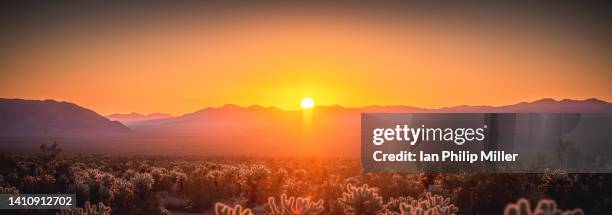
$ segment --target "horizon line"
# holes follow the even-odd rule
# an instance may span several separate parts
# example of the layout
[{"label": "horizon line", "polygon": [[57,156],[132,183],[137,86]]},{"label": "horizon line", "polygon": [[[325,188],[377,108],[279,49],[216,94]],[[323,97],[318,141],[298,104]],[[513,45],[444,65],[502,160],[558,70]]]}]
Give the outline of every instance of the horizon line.
[{"label": "horizon line", "polygon": [[[486,105],[482,104],[474,105],[463,104],[438,107],[421,107],[404,104],[386,105],[375,105],[377,104],[354,107],[343,106],[339,104],[323,105],[315,105],[314,108],[321,107],[326,108],[331,107],[335,107],[347,109],[376,108],[375,107],[385,108],[392,107],[401,107],[410,108],[427,109],[432,110],[459,107],[465,106],[470,107],[501,107],[521,104],[526,103],[532,103],[544,101],[560,102],[567,101],[601,101],[610,104],[609,101],[593,97],[581,99],[569,99],[571,98],[556,99],[548,97],[534,100],[532,101],[525,101],[516,103],[494,106],[496,105]],[[210,106],[197,109],[197,110],[180,114],[171,114],[158,111],[149,113],[144,113],[133,111],[127,112],[118,112],[106,114],[98,114],[105,116],[117,115],[138,114],[147,116],[153,114],[164,114],[172,116],[180,116],[197,112],[209,109],[217,109],[229,107],[246,108],[259,108],[276,109],[284,111],[301,111],[301,108],[295,109],[285,109],[274,106],[265,106],[257,104],[249,105],[241,105],[230,103],[216,106]],[[4,100],[49,101],[68,103],[74,104],[81,107],[92,110],[97,113],[99,113],[91,108],[82,106],[75,102],[52,99],[35,99],[13,98],[0,98]]]}]

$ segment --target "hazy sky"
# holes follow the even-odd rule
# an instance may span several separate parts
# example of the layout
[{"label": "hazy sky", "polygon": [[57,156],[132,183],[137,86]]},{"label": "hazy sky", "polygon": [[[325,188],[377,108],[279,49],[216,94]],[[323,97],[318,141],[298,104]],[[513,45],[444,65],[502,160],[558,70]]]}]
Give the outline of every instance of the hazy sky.
[{"label": "hazy sky", "polygon": [[70,101],[104,114],[127,112],[184,114],[206,107],[227,104],[275,106],[286,109],[298,109],[300,100],[308,95],[319,105],[339,104],[344,106],[387,105],[407,105],[423,107],[437,107],[467,104],[503,105],[549,97],[580,99],[595,97],[612,101],[612,71],[609,9],[608,5],[438,5],[385,3],[361,5],[335,4],[283,4],[182,5],[150,3],[146,5],[82,5],[4,6],[0,47],[0,98],[52,99]]}]

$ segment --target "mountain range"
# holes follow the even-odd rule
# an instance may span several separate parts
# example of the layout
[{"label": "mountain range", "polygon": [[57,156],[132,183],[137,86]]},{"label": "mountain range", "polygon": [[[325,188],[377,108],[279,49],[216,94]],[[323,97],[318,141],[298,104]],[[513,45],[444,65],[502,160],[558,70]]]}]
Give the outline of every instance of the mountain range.
[{"label": "mountain range", "polygon": [[[130,132],[131,128],[137,130],[164,130],[169,131],[179,129],[183,132],[209,130],[213,131],[217,128],[240,127],[257,129],[277,125],[286,126],[297,123],[301,118],[301,111],[288,111],[273,107],[264,107],[256,105],[245,107],[230,104],[219,107],[208,107],[195,112],[177,116],[160,113],[154,113],[146,115],[137,113],[121,114],[112,114],[104,117],[91,110],[72,103],[48,100],[0,99],[0,135],[17,135],[76,134],[107,133],[121,133]],[[512,112],[520,113],[529,112],[562,113],[572,112],[581,113],[612,113],[612,103],[593,98],[584,100],[556,100],[547,98],[531,102],[523,102],[511,105],[499,106],[471,106],[465,105],[433,109],[421,108],[409,106],[369,106],[358,108],[348,108],[337,105],[327,106],[317,106],[314,110],[315,124],[344,124],[358,122],[360,113],[420,113],[467,112],[480,113],[495,112],[499,113]]]},{"label": "mountain range", "polygon": [[[569,99],[557,100],[547,98],[531,102],[523,102],[512,105],[498,106],[473,106],[465,105],[432,109],[407,106],[369,106],[358,108],[348,108],[337,105],[327,106],[318,106],[314,108],[315,123],[325,124],[333,122],[345,124],[360,121],[360,113],[527,113],[531,112],[536,113],[612,113],[612,103],[593,98],[584,100],[573,100]],[[186,131],[199,127],[205,127],[209,128],[229,126],[236,124],[257,127],[294,120],[300,120],[302,111],[288,111],[273,107],[264,107],[256,105],[245,107],[229,104],[219,107],[208,107],[195,112],[186,114],[181,116],[160,118],[156,119],[142,118],[130,121],[130,126],[136,129],[173,128],[182,128]]]},{"label": "mountain range", "polygon": [[[114,114],[106,118],[88,109],[72,103],[49,100],[0,99],[0,136],[5,138],[0,140],[0,149],[3,142],[19,142],[18,137],[34,136],[39,137],[78,136],[79,139],[67,140],[59,139],[54,140],[81,144],[91,142],[90,147],[97,143],[100,151],[114,149],[123,152],[122,147],[133,146],[136,153],[173,153],[171,152],[222,155],[286,155],[290,153],[323,154],[339,155],[346,154],[354,155],[359,153],[360,125],[361,113],[495,113],[513,112],[520,113],[530,112],[549,113],[612,113],[612,104],[598,99],[574,100],[560,100],[546,99],[503,106],[459,106],[431,109],[406,106],[370,106],[358,108],[348,108],[337,105],[327,106],[318,106],[309,110],[284,110],[274,107],[225,105],[220,107],[208,107],[195,112],[173,117],[166,114]],[[303,119],[305,111],[310,111],[310,121],[307,126]],[[48,137],[41,141],[50,141]]]}]

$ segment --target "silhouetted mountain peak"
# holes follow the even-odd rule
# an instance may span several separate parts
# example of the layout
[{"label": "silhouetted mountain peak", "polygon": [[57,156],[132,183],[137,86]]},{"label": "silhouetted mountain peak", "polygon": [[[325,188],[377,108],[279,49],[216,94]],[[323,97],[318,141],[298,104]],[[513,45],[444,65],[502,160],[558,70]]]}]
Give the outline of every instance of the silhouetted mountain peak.
[{"label": "silhouetted mountain peak", "polygon": [[603,104],[610,104],[609,102],[597,99],[598,98],[590,98],[583,101],[590,103]]},{"label": "silhouetted mountain peak", "polygon": [[93,111],[68,102],[60,102],[53,100],[42,100],[6,99],[0,99],[0,135],[24,136],[33,135],[47,135],[94,134],[126,132],[131,130],[119,122],[110,120],[101,116]]},{"label": "silhouetted mountain peak", "polygon": [[550,98],[545,98],[531,102],[533,104],[548,104],[554,103],[558,102],[554,99]]},{"label": "silhouetted mountain peak", "polygon": [[233,110],[242,108],[241,106],[234,104],[226,104],[218,108],[219,109],[224,110],[222,109],[227,110]]}]

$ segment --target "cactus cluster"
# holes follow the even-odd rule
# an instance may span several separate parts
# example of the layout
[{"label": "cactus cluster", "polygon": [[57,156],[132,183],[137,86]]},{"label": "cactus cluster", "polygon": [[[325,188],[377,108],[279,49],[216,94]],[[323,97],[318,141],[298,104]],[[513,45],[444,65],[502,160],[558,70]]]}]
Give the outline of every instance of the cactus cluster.
[{"label": "cactus cluster", "polygon": [[580,208],[569,210],[564,211],[558,208],[556,202],[550,199],[543,199],[539,201],[536,207],[532,211],[532,209],[528,200],[524,198],[520,198],[516,203],[512,203],[508,204],[504,210],[504,215],[583,215],[584,211]]},{"label": "cactus cluster", "polygon": [[233,207],[220,203],[216,203],[214,207],[214,209],[215,215],[253,215],[252,210],[248,208],[244,208],[243,206],[238,204]]},{"label": "cactus cluster", "polygon": [[375,188],[369,188],[367,184],[357,187],[351,184],[347,184],[346,189],[339,201],[339,202],[347,208],[343,211],[347,214],[353,214],[357,215],[366,214],[375,214],[379,213],[383,211],[383,200]]},{"label": "cactus cluster", "polygon": [[315,202],[309,199],[300,197],[295,198],[294,196],[288,198],[286,194],[282,194],[280,200],[280,205],[276,204],[275,197],[269,197],[268,202],[266,206],[266,214],[271,215],[316,215],[324,213],[324,205],[323,207],[324,200],[321,199]]},{"label": "cactus cluster", "polygon": [[401,205],[403,204],[410,203],[414,200],[411,196],[405,197],[402,196],[397,198],[390,197],[389,201],[385,205],[385,213],[390,214],[400,214],[401,212]]},{"label": "cactus cluster", "polygon": [[459,208],[454,205],[450,203],[450,198],[446,198],[438,195],[433,195],[428,192],[422,197],[417,200],[413,200],[408,203],[401,203],[400,208],[402,215],[426,215],[424,214],[433,215],[446,215],[455,214],[459,212]]},{"label": "cactus cluster", "polygon": [[[558,170],[548,171],[543,174],[481,174],[470,173],[450,174],[428,174],[424,173],[408,174],[384,174],[362,173],[359,162],[350,159],[286,158],[206,158],[151,156],[112,157],[101,155],[65,155],[46,147],[41,156],[18,155],[10,156],[0,156],[0,193],[73,193],[77,195],[76,206],[88,211],[100,211],[99,202],[111,209],[113,214],[167,214],[171,211],[175,213],[262,214],[434,214],[500,214],[508,203],[525,196],[533,198],[554,198],[557,202],[541,201],[536,208],[520,206],[522,201],[509,206],[507,210],[520,212],[520,208],[528,208],[530,214],[545,213],[564,213],[559,208],[583,208],[585,212],[596,214],[612,214],[609,206],[612,175],[600,174],[569,174]],[[564,212],[567,214],[581,214],[581,209]],[[87,202],[96,203],[97,210],[89,209],[93,206]]]}]

